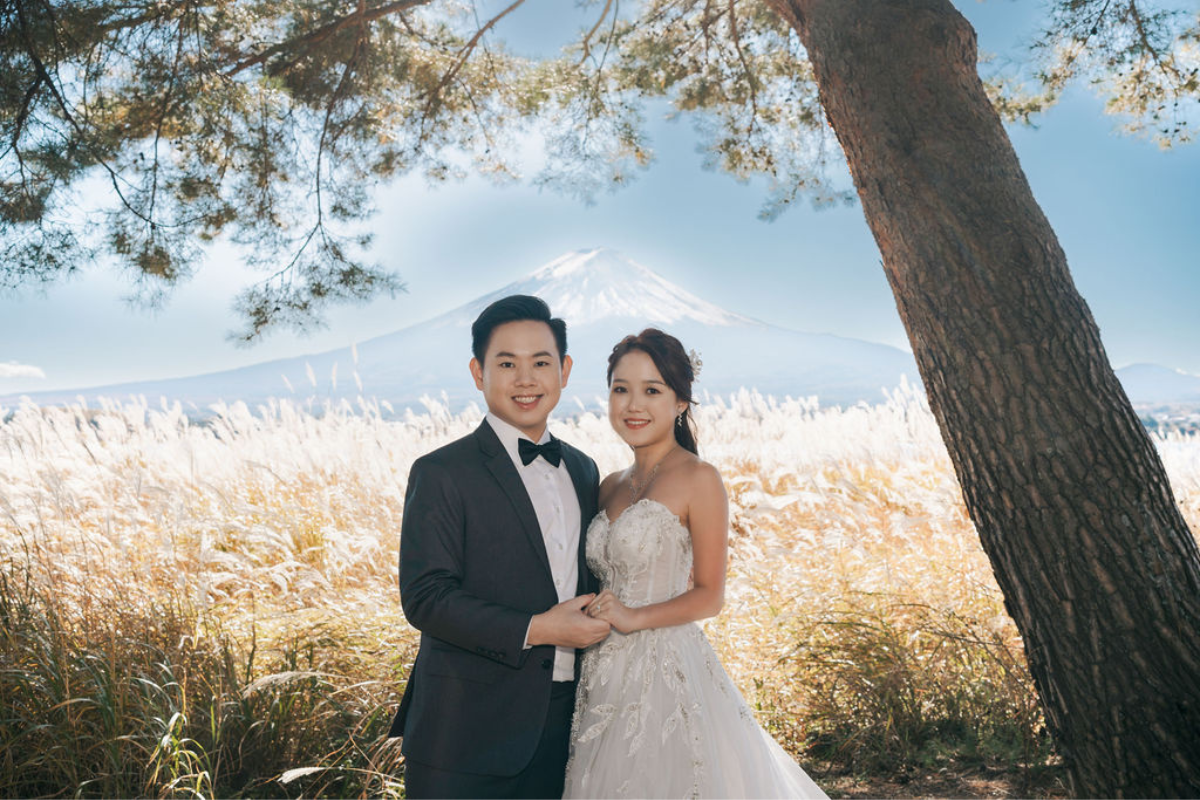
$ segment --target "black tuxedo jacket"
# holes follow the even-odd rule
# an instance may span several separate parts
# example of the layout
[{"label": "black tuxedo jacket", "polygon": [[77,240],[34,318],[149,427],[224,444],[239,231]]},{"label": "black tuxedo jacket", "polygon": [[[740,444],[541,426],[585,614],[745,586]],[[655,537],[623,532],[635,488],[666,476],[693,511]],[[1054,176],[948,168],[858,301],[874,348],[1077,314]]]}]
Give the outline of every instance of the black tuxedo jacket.
[{"label": "black tuxedo jacket", "polygon": [[[421,632],[420,647],[390,734],[404,737],[402,751],[411,760],[440,769],[485,775],[514,776],[529,763],[539,742],[550,697],[555,647],[548,645],[522,649],[530,619],[558,602],[540,525],[519,473],[491,427],[485,421],[474,433],[417,459],[410,472],[402,523],[399,578],[402,607],[409,622]],[[592,459],[564,442],[563,456],[581,508],[578,594],[598,590],[585,562],[585,531],[598,509],[598,471]]]}]

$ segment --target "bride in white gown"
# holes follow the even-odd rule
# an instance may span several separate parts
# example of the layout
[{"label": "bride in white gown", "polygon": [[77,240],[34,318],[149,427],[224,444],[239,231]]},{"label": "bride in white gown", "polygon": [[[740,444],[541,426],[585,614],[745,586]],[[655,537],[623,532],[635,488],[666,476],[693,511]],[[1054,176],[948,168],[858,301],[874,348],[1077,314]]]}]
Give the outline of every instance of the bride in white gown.
[{"label": "bride in white gown", "polygon": [[608,476],[600,485],[600,512],[587,530],[587,561],[604,588],[586,610],[613,625],[608,639],[584,652],[572,729],[564,797],[822,797],[822,791],[756,721],[695,621],[717,615],[723,602],[729,509],[719,472],[698,458],[689,410],[695,368],[677,339],[652,328],[618,342],[609,360],[610,423],[635,453],[632,467]]}]

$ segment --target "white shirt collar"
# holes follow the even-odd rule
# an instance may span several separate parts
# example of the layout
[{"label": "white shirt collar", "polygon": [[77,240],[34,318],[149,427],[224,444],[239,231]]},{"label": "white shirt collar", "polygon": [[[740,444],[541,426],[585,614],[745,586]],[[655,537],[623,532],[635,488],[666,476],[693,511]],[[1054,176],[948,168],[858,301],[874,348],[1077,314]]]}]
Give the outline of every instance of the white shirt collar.
[{"label": "white shirt collar", "polygon": [[[512,425],[508,423],[489,411],[484,417],[516,465],[521,466],[517,441],[520,439],[531,440],[531,438]],[[551,439],[548,425],[541,438],[534,444],[544,444]]]}]

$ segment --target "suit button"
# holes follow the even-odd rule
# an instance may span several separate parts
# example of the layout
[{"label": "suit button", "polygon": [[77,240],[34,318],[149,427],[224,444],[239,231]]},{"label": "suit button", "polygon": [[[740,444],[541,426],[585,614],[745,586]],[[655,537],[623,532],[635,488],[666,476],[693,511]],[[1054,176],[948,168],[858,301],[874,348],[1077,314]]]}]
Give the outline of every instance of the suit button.
[{"label": "suit button", "polygon": [[551,669],[553,666],[553,662],[550,658],[546,658],[542,660],[541,665],[543,669]]}]

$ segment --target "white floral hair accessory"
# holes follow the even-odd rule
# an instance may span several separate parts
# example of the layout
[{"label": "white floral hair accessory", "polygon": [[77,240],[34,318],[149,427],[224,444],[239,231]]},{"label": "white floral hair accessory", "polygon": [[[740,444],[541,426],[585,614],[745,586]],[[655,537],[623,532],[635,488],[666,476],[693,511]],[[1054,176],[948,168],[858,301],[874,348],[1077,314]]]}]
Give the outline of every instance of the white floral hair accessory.
[{"label": "white floral hair accessory", "polygon": [[688,354],[690,364],[693,371],[693,381],[699,377],[703,364],[702,360],[699,353],[695,349],[691,349]]}]

